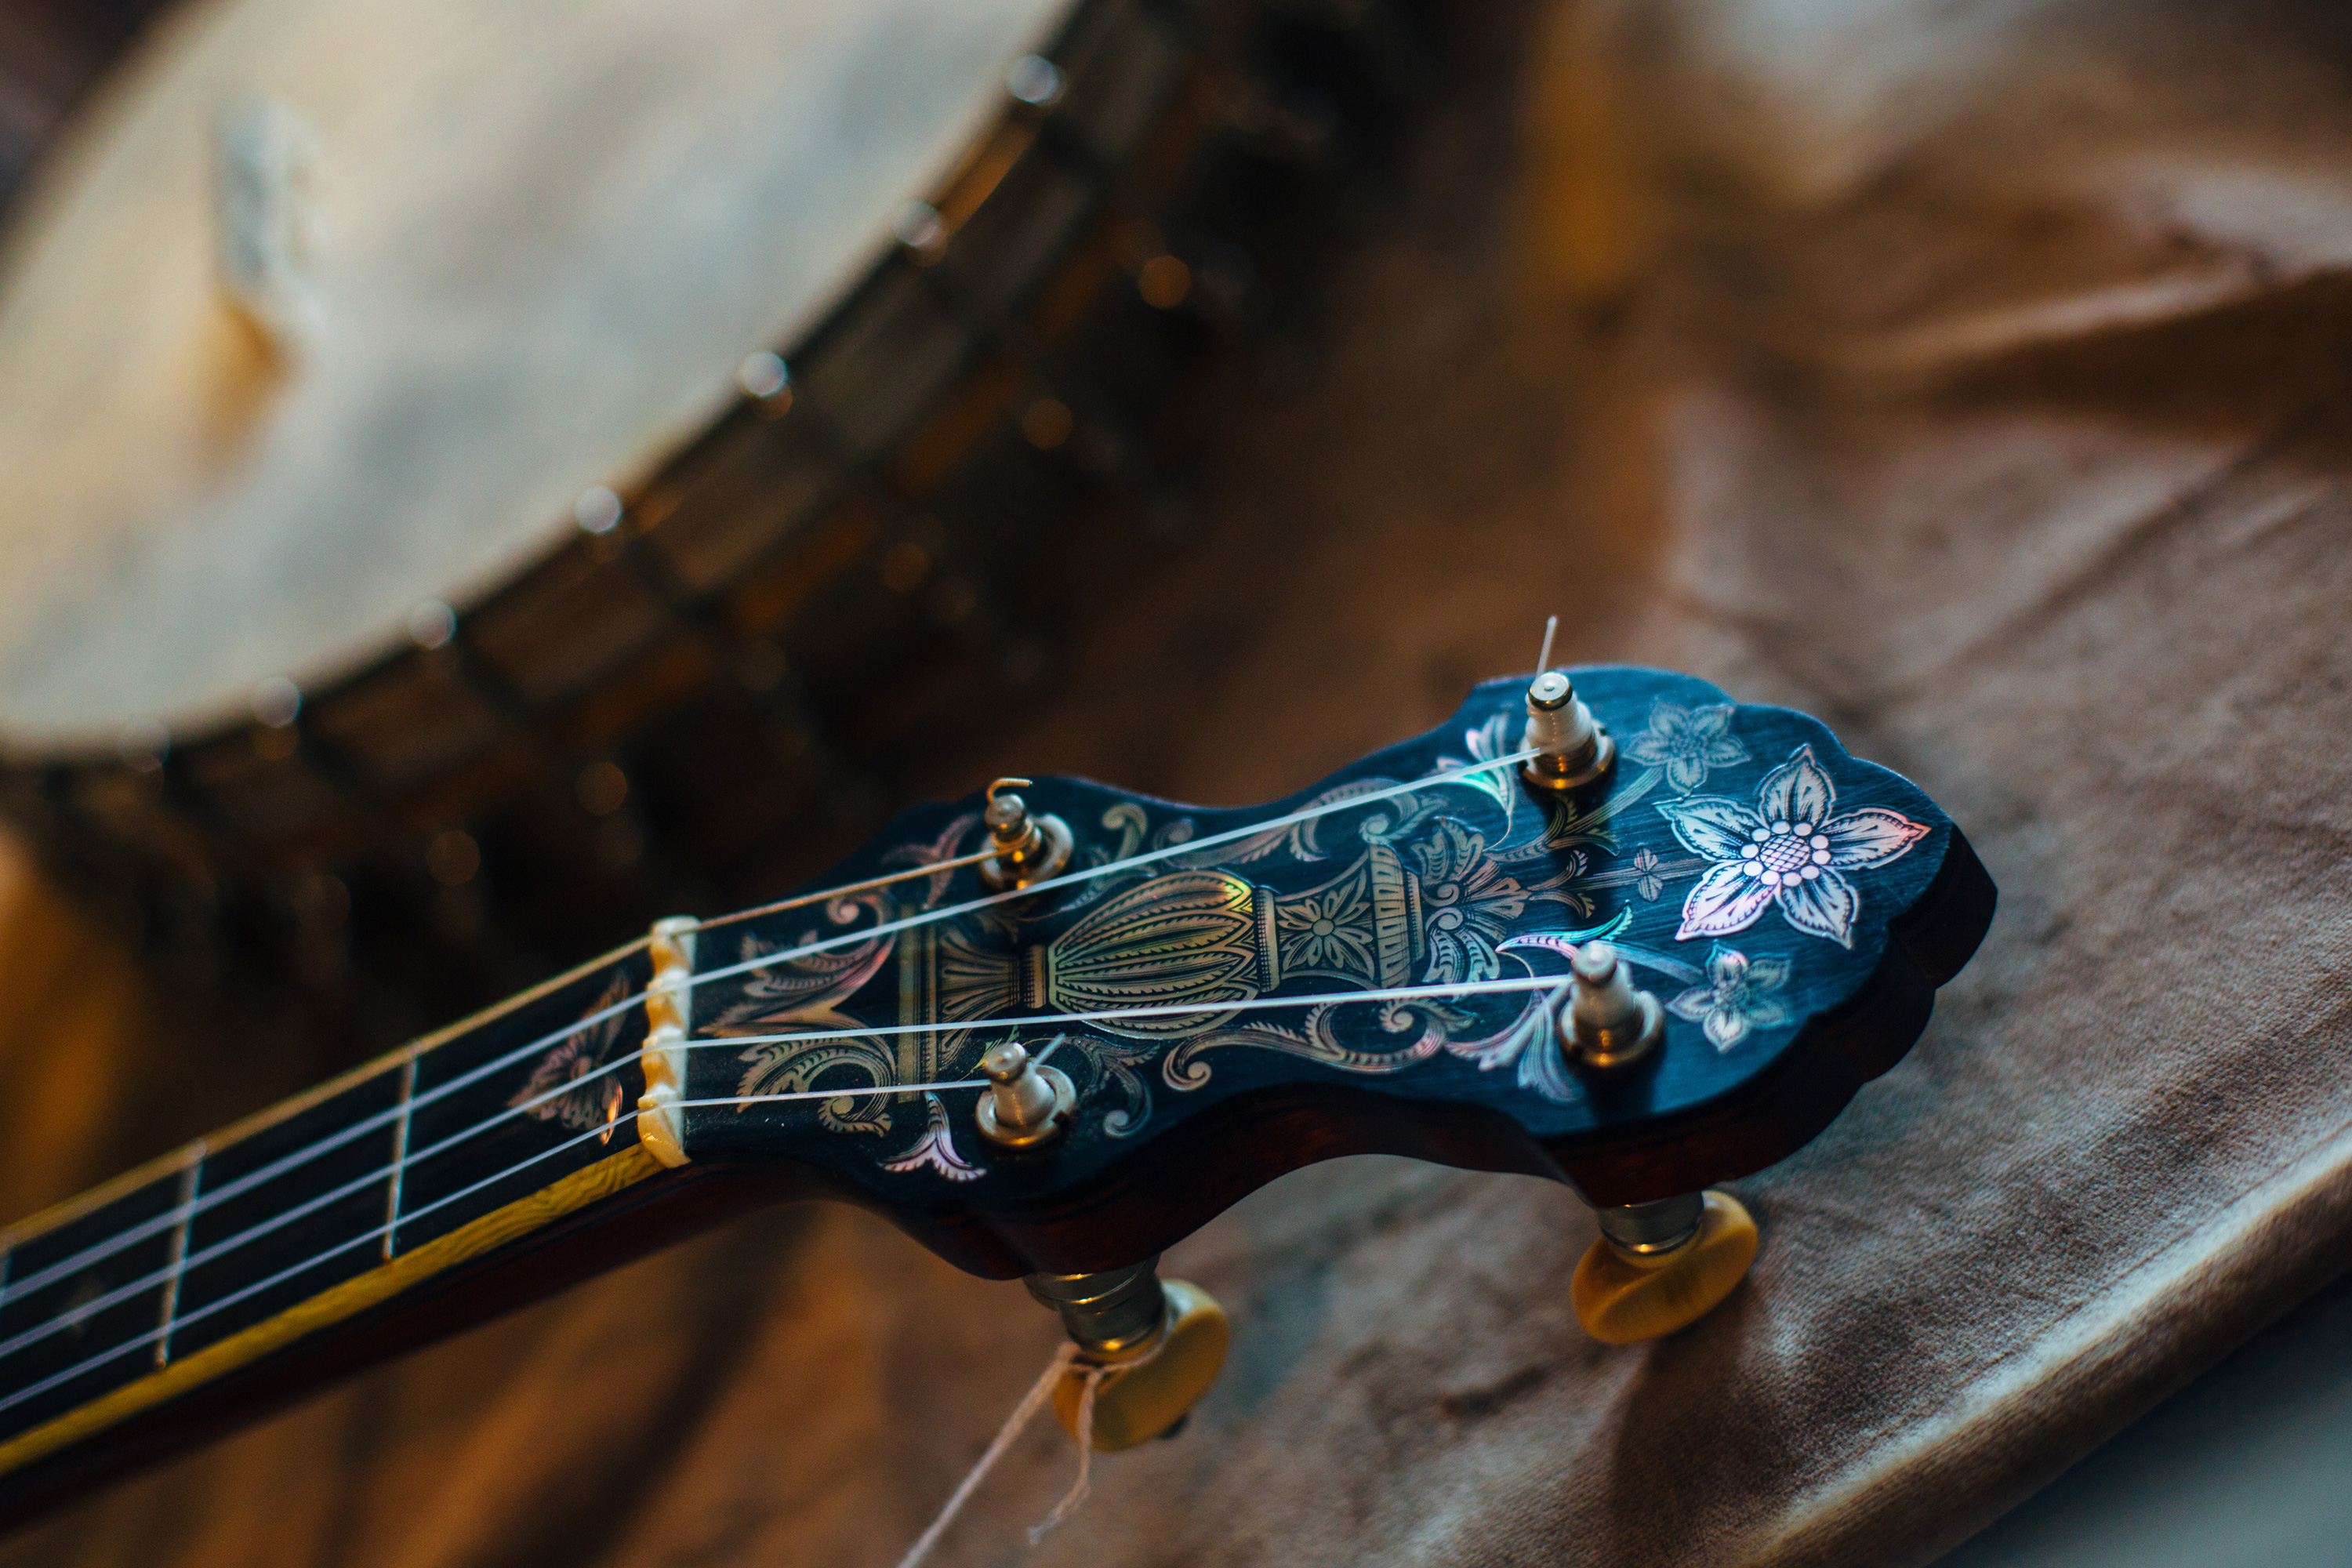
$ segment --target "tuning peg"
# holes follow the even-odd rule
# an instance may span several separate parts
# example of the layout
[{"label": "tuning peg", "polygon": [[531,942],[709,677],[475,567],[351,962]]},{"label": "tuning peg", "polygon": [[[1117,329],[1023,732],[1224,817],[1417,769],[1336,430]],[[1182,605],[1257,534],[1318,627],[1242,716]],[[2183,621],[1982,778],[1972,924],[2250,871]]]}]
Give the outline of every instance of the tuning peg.
[{"label": "tuning peg", "polygon": [[1560,1047],[1571,1066],[1605,1072],[1622,1068],[1647,1057],[1664,1034],[1664,1009],[1655,994],[1632,986],[1626,967],[1612,945],[1601,940],[1580,945],[1571,960],[1571,1001],[1559,1018]]},{"label": "tuning peg", "polygon": [[1064,820],[1051,814],[1033,815],[1022,795],[1010,792],[1016,787],[1030,787],[1030,779],[999,778],[987,788],[983,819],[992,835],[992,855],[980,863],[980,875],[988,885],[1000,890],[1018,889],[1059,875],[1070,863],[1075,839]]},{"label": "tuning peg", "polygon": [[1205,1290],[1187,1281],[1159,1279],[1156,1257],[1124,1268],[1095,1274],[1028,1276],[1024,1282],[1035,1300],[1056,1310],[1080,1353],[1054,1392],[1055,1406],[1065,1428],[1076,1436],[1086,1382],[1094,1368],[1103,1368],[1094,1404],[1091,1446],[1098,1452],[1116,1452],[1172,1433],[1215,1381],[1227,1353],[1231,1330],[1224,1310]]},{"label": "tuning peg", "polygon": [[1607,1344],[1629,1344],[1671,1333],[1694,1322],[1723,1300],[1748,1273],[1758,1248],[1757,1226],[1745,1206],[1727,1193],[1710,1190],[1651,1203],[1599,1210],[1601,1236],[1582,1257],[1570,1282],[1571,1306],[1585,1331]]},{"label": "tuning peg", "polygon": [[1526,698],[1527,718],[1520,744],[1538,752],[1521,765],[1522,777],[1533,786],[1555,792],[1575,791],[1602,777],[1614,767],[1616,745],[1577,694],[1569,677],[1561,671],[1545,670],[1529,684]]},{"label": "tuning peg", "polygon": [[1038,1064],[1019,1042],[1006,1041],[988,1050],[980,1060],[981,1072],[991,1083],[990,1092],[980,1099],[975,1113],[981,1133],[1001,1147],[1021,1149],[1034,1147],[1056,1137],[1067,1122],[1076,1104],[1075,1086],[1060,1069]]}]

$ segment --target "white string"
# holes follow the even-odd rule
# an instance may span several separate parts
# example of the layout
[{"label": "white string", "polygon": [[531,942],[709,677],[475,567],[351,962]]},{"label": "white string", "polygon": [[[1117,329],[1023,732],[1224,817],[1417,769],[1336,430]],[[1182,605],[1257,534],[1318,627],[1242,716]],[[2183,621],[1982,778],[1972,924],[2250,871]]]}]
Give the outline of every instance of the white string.
[{"label": "white string", "polygon": [[[1564,983],[1557,974],[1516,977],[1205,1004],[1165,1004],[974,1022],[973,1028],[1017,1030],[1025,1026],[1266,1010],[1552,989]],[[131,1281],[0,1342],[0,1359],[150,1289],[358,1192],[392,1173],[390,1165],[358,1177],[148,1275]],[[857,1085],[791,1092],[680,1100],[679,1109],[869,1098],[987,1087],[983,1078],[910,1086]],[[640,1049],[409,1154],[401,1168],[411,1168],[480,1133],[625,1067],[644,1055]],[[934,1024],[698,1039],[686,1043],[691,1048],[908,1034],[937,1027]],[[71,1271],[78,1259],[69,1258],[20,1282],[19,1290],[35,1289]],[[1060,1045],[1058,1039],[1035,1059],[1042,1067]]]},{"label": "white string", "polygon": [[[71,1275],[142,1240],[162,1233],[399,1119],[625,1012],[641,1004],[647,993],[637,991],[388,1110],[372,1114],[352,1125],[103,1240],[22,1279],[0,1282],[0,1302]],[[1434,787],[1526,760],[1534,751],[1522,752],[1299,810],[1288,816],[1169,847],[883,925],[864,929],[695,975],[697,984],[779,964],[882,934],[940,920],[1255,835],[1270,832],[1423,788]],[[528,1105],[478,1123],[436,1146],[436,1151],[530,1109]],[[572,1081],[530,1103],[536,1105],[636,1058],[634,1055]],[[647,944],[642,937],[605,956],[608,961],[625,960]],[[855,882],[824,895],[804,895],[813,903],[866,885]],[[904,1028],[855,1033],[910,1032]],[[390,1166],[363,1180],[391,1173]],[[412,1154],[404,1164],[413,1164],[422,1155]],[[953,868],[936,864],[929,871]]]},{"label": "white string", "polygon": [[[0,1287],[0,1300],[20,1295],[69,1276],[141,1240],[166,1230],[396,1120],[559,1042],[635,1007],[646,992],[621,999],[385,1111],[378,1112],[343,1130],[25,1278]],[[1003,902],[1262,834],[1276,832],[1342,810],[1356,808],[1420,788],[1429,788],[1523,760],[1533,752],[1525,752],[1298,810],[1286,816],[1250,825],[906,919],[843,934],[694,976],[698,984],[771,966],[893,931],[954,917]],[[147,1277],[141,1279],[0,1343],[1,1358],[184,1271],[279,1228],[392,1173],[388,1166],[358,1178]],[[639,1050],[450,1135],[423,1151],[411,1152],[401,1163],[404,1169],[627,1065],[644,1054]],[[1238,1010],[1234,1007],[1177,1005],[1152,1008],[1101,1010],[1087,1014],[991,1021],[989,1027]],[[811,1040],[910,1033],[937,1026],[896,1026],[860,1030],[822,1031],[786,1037],[743,1037],[726,1041],[697,1040],[688,1045],[744,1044],[794,1038]],[[740,1104],[767,1100],[917,1092],[916,1089],[865,1089],[694,1102],[698,1104]],[[1328,1000],[1379,1001],[1416,994],[1417,987],[1385,992],[1360,992],[1323,998],[1262,999],[1256,1005],[1314,1005]],[[1480,989],[1526,989],[1526,981],[1435,988],[1454,994]],[[394,1218],[372,1234],[383,1234],[402,1222]],[[967,1080],[950,1087],[976,1087],[981,1080]]]},{"label": "white string", "polygon": [[[1534,975],[1286,996],[1261,996],[1221,1002],[1142,1005],[1083,1012],[975,1019],[958,1026],[929,1024],[877,1026],[773,1034],[701,1037],[685,1043],[688,1049],[790,1042],[892,1037],[921,1032],[979,1031],[1144,1018],[1255,1012],[1288,1007],[1404,1000],[1433,996],[1489,994],[1555,988],[1568,983],[1565,975]],[[852,1097],[877,1091],[852,1087],[832,1092]]]},{"label": "white string", "polygon": [[731,965],[696,972],[695,984],[728,978],[914,927],[956,917],[1109,875],[1264,834],[1274,833],[1341,811],[1354,809],[1412,792],[1454,783],[1470,776],[1521,763],[1538,754],[1538,748],[1525,748],[1508,755],[1302,808],[1285,816],[1252,824],[1092,867],[943,908],[818,940],[784,951],[747,959]]},{"label": "white string", "polygon": [[[0,1344],[0,1358],[150,1288],[331,1204],[394,1173],[394,1165],[355,1178],[292,1209],[238,1233],[154,1273],[131,1282]],[[983,1078],[916,1085],[838,1089],[677,1101],[679,1109],[938,1092],[988,1086]],[[405,1157],[397,1167],[404,1171],[504,1121],[530,1112],[533,1108],[572,1092],[594,1079],[625,1068],[643,1056],[642,1048],[451,1135]],[[62,1276],[79,1260],[72,1258],[18,1282],[18,1290],[36,1289]],[[1034,1059],[1039,1067],[1046,1064],[1061,1043],[1057,1038]],[[631,1118],[625,1116],[604,1124],[607,1129]],[[167,1211],[166,1219],[183,1211]]]},{"label": "white string", "polygon": [[1065,1521],[1083,1504],[1089,1493],[1094,1418],[1100,1385],[1110,1374],[1129,1373],[1154,1362],[1173,1338],[1171,1310],[1168,1322],[1150,1348],[1129,1360],[1114,1363],[1090,1362],[1086,1369],[1074,1436],[1078,1453],[1078,1471],[1072,1486],[1047,1517],[1029,1530],[1029,1539],[1034,1547],[1045,1534]]},{"label": "white string", "polygon": [[697,922],[691,929],[698,933],[795,909],[828,902],[856,893],[908,880],[938,876],[989,859],[997,853],[992,843],[961,856],[919,865],[817,892],[799,895]]},{"label": "white string", "polygon": [[[971,1026],[988,1030],[1202,1014],[1213,1015],[1325,1005],[1544,990],[1564,984],[1559,975],[1527,976],[1206,1004],[1162,1004],[1077,1013],[977,1021]],[[134,1279],[0,1342],[0,1359],[150,1289],[321,1209],[391,1174],[388,1165],[358,1177],[148,1275]],[[782,1093],[690,1100],[677,1102],[681,1109],[866,1098],[986,1087],[984,1078],[910,1086],[859,1085]],[[409,1154],[401,1168],[413,1167],[478,1134],[629,1065],[644,1054],[635,1051]],[[688,1048],[908,1034],[936,1028],[937,1025],[911,1025],[692,1040]],[[88,1253],[28,1277],[16,1287],[21,1291],[37,1288],[72,1271]],[[1061,1044],[1057,1039],[1034,1059],[1044,1066]],[[88,1250],[103,1256],[103,1247]]]},{"label": "white string", "polygon": [[[0,1359],[167,1280],[175,1274],[181,1275],[368,1186],[391,1173],[389,1165],[309,1200],[294,1209],[237,1233],[164,1268],[79,1305],[68,1311],[0,1342]],[[717,1100],[678,1101],[681,1106],[718,1106],[756,1101],[813,1100],[842,1098],[844,1090],[829,1089]],[[987,1086],[985,1078],[906,1086],[891,1086],[856,1090],[857,1096],[927,1093]],[[492,1122],[527,1112],[530,1107],[573,1089],[636,1058],[641,1051],[505,1112]],[[486,1122],[456,1133],[408,1157],[404,1170],[445,1151],[492,1123]],[[633,1110],[547,1152],[553,1153],[592,1136],[601,1135],[635,1117]],[[422,1215],[436,1204],[394,1217],[368,1235],[376,1237]],[[295,1266],[296,1272],[329,1258],[351,1244],[346,1243]],[[197,1314],[175,1316],[174,1324],[183,1324]],[[40,1277],[28,1277],[27,1288]],[[492,1182],[520,1167],[511,1167]]]},{"label": "white string", "polygon": [[1031,1546],[1040,1544],[1045,1535],[1063,1522],[1081,1506],[1089,1493],[1094,1416],[1099,1391],[1106,1369],[1099,1363],[1089,1365],[1084,1373],[1074,1436],[1077,1450],[1078,1470],[1071,1487],[1044,1521],[1029,1527],[1028,1534]]},{"label": "white string", "polygon": [[[160,1326],[0,1399],[0,1412],[154,1341],[278,1285],[351,1248],[375,1240],[394,1227],[390,1221],[190,1312],[178,1316],[172,1324]],[[625,1116],[589,1130],[409,1213],[397,1223],[408,1224],[605,1132],[628,1118]]]},{"label": "white string", "polygon": [[[407,1225],[588,1141],[604,1136],[625,1121],[634,1121],[635,1111],[611,1120],[435,1201],[285,1268],[262,1280],[204,1306],[29,1386],[0,1398],[0,1412],[115,1358],[285,1281],[357,1246],[383,1237],[399,1225]],[[913,1094],[985,1085],[985,1079],[887,1088],[872,1093]],[[767,1099],[816,1099],[835,1097],[839,1091],[819,1091]]]},{"label": "white string", "polygon": [[[31,1276],[0,1284],[1,1301],[68,1276],[148,1237],[163,1232],[373,1131],[383,1128],[416,1108],[438,1100],[578,1032],[629,1010],[644,999],[641,994],[590,1014],[577,1024],[534,1041],[389,1110],[371,1115],[353,1125],[202,1194],[195,1200],[131,1226]],[[485,1130],[547,1100],[566,1094],[598,1074],[591,1074],[569,1082],[525,1104],[460,1131],[436,1149]],[[608,1065],[607,1071],[620,1068],[642,1055],[642,1050]],[[404,1163],[413,1164],[422,1156],[412,1153]],[[390,1174],[389,1166],[367,1178]]]},{"label": "white string", "polygon": [[1066,1342],[1059,1347],[1045,1372],[1018,1403],[983,1454],[947,1501],[937,1517],[901,1559],[898,1568],[919,1568],[976,1489],[1050,1396],[1076,1353],[1076,1344]]},{"label": "white string", "polygon": [[[1077,1345],[1066,1342],[1060,1346],[1043,1374],[1013,1409],[984,1453],[945,1503],[938,1516],[901,1559],[897,1568],[919,1568],[978,1487],[1047,1400],[1080,1353]],[[1094,1415],[1100,1386],[1110,1374],[1136,1370],[1156,1359],[1173,1335],[1164,1330],[1146,1352],[1128,1361],[1113,1363],[1087,1362],[1074,1435],[1078,1455],[1078,1472],[1072,1486],[1045,1520],[1028,1530],[1032,1546],[1076,1512],[1089,1494]]]}]

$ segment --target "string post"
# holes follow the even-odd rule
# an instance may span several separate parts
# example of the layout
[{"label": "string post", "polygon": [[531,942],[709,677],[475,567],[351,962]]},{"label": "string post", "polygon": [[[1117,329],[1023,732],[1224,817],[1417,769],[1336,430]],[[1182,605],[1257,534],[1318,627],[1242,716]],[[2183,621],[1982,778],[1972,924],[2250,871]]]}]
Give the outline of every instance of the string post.
[{"label": "string post", "polygon": [[1105,1363],[1129,1359],[1162,1329],[1166,1305],[1164,1288],[1157,1274],[1157,1254],[1138,1263],[1117,1269],[1086,1274],[1033,1274],[1023,1281],[1034,1299],[1059,1313],[1066,1332],[1082,1355]]},{"label": "string post", "polygon": [[1612,945],[1601,940],[1584,943],[1571,959],[1570,1000],[1559,1021],[1560,1047],[1570,1065],[1589,1071],[1615,1072],[1649,1057],[1664,1033],[1664,1009],[1655,994],[1632,985],[1627,967]]},{"label": "string post", "polygon": [[1000,891],[1019,889],[1060,875],[1071,860],[1075,842],[1067,824],[1053,814],[1032,814],[1026,802],[1014,789],[1032,787],[1031,780],[1007,777],[995,780],[987,788],[982,819],[991,833],[991,854],[980,863],[980,875],[986,885]]},{"label": "string post", "polygon": [[1116,1452],[1161,1436],[1172,1436],[1222,1370],[1230,1342],[1230,1325],[1223,1308],[1204,1290],[1189,1281],[1160,1279],[1155,1257],[1122,1268],[1089,1274],[1028,1276],[1024,1282],[1034,1300],[1056,1310],[1075,1348],[1074,1357],[1054,1394],[1054,1403],[1066,1428],[1091,1451]]},{"label": "string post", "polygon": [[977,1103],[974,1115],[982,1135],[1000,1147],[1015,1150],[1035,1148],[1058,1137],[1075,1116],[1076,1086],[1060,1069],[1040,1064],[1018,1041],[1006,1041],[991,1048],[981,1059],[981,1070],[991,1089]]},{"label": "string post", "polygon": [[1562,671],[1543,670],[1530,682],[1526,698],[1527,717],[1520,747],[1537,752],[1521,767],[1522,777],[1532,786],[1554,793],[1574,792],[1594,783],[1612,770],[1617,756],[1614,742],[1575,691],[1570,679]]}]

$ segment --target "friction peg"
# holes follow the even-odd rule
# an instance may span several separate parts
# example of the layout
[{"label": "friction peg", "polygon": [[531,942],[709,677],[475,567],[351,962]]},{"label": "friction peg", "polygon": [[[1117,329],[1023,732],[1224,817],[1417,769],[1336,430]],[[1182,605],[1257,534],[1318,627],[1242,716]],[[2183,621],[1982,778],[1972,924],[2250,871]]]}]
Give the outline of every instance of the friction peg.
[{"label": "friction peg", "polygon": [[1664,1036],[1664,1009],[1655,994],[1632,986],[1627,967],[1611,943],[1594,940],[1580,946],[1571,961],[1571,1002],[1559,1019],[1560,1047],[1570,1066],[1590,1070],[1613,1071],[1646,1058]]},{"label": "friction peg", "polygon": [[1080,1353],[1055,1389],[1053,1402],[1063,1426],[1076,1437],[1086,1382],[1095,1368],[1103,1368],[1094,1405],[1091,1447],[1100,1453],[1124,1450],[1173,1433],[1213,1384],[1227,1354],[1231,1331],[1224,1310],[1204,1290],[1189,1281],[1159,1279],[1156,1257],[1120,1269],[1091,1274],[1028,1276],[1024,1283],[1036,1300],[1056,1310]]},{"label": "friction peg", "polygon": [[979,1100],[974,1113],[982,1134],[998,1145],[1009,1149],[1032,1149],[1059,1136],[1075,1110],[1076,1094],[1072,1081],[1060,1069],[1037,1064],[1020,1042],[1007,1041],[992,1047],[981,1058],[981,1072],[991,1083],[990,1092]]},{"label": "friction peg", "polygon": [[1538,752],[1521,765],[1522,779],[1533,787],[1555,793],[1573,792],[1600,780],[1614,767],[1616,745],[1576,693],[1567,674],[1549,669],[1538,675],[1527,689],[1527,719],[1520,745]]},{"label": "friction peg", "polygon": [[1075,843],[1070,829],[1059,816],[1050,814],[1031,815],[1024,798],[1011,790],[1032,785],[1030,779],[1000,777],[988,786],[983,819],[992,835],[992,856],[982,861],[978,869],[984,883],[1000,891],[1022,889],[1059,875],[1069,865]]},{"label": "friction peg", "polygon": [[1721,1302],[1748,1272],[1758,1248],[1756,1222],[1738,1200],[1717,1189],[1650,1203],[1599,1210],[1601,1236],[1582,1257],[1570,1282],[1571,1305],[1580,1324],[1597,1340],[1613,1345],[1630,1344],[1672,1333],[1695,1322]]}]

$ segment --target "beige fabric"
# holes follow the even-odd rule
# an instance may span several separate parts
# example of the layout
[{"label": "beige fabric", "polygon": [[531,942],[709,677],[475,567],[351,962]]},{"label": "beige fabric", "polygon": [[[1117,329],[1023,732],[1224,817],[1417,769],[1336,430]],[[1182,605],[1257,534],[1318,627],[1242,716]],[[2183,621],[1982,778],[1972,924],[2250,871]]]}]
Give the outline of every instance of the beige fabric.
[{"label": "beige fabric", "polygon": [[[2352,409],[2342,395],[2352,307],[2345,40],[2319,7],[2071,3],[1843,6],[1695,3],[1490,13],[1425,143],[1399,225],[1340,279],[1323,374],[1305,395],[1236,390],[1200,547],[1106,563],[1069,685],[1036,722],[932,782],[958,788],[998,767],[1074,769],[1208,803],[1270,796],[1444,715],[1473,679],[1527,665],[1545,611],[1566,613],[1569,656],[1674,664],[1826,716],[1856,751],[1908,771],[1966,826],[2004,890],[2001,918],[1915,1054],[1795,1159],[1741,1185],[1766,1237],[1752,1280],[1693,1332],[1626,1351],[1583,1339],[1565,1300],[1591,1224],[1558,1189],[1370,1159],[1310,1169],[1240,1205],[1170,1256],[1234,1310],[1234,1360],[1181,1440],[1103,1462],[1088,1509],[1032,1555],[1021,1534],[1067,1483],[1070,1455],[1049,1428],[1024,1442],[942,1551],[952,1564],[1922,1563],[2177,1385],[2335,1268],[2352,1224],[2347,925]],[[1014,1288],[961,1278],[866,1217],[830,1209],[744,1223],[380,1373],[0,1546],[2,1563],[893,1563],[1052,1350],[1055,1329]]]}]

